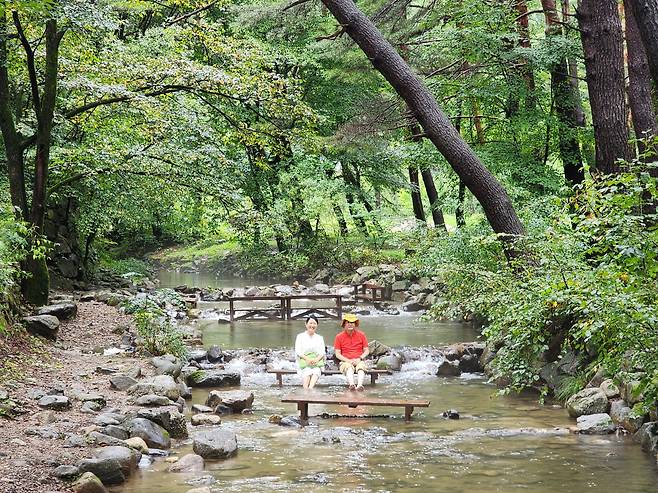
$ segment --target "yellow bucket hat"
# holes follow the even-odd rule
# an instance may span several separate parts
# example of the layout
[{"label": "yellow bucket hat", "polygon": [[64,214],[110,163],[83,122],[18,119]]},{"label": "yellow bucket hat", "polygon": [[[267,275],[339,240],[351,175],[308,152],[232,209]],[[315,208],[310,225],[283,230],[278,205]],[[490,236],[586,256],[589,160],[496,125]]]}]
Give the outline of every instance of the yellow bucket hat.
[{"label": "yellow bucket hat", "polygon": [[359,319],[357,315],[349,313],[343,314],[342,321],[341,325],[343,325],[347,322],[354,323],[358,323]]}]

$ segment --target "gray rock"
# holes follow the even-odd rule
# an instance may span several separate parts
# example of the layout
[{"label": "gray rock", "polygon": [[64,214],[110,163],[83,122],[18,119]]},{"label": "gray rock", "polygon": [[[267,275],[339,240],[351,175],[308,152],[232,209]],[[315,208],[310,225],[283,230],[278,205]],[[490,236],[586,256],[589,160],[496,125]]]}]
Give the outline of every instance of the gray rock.
[{"label": "gray rock", "polygon": [[95,413],[99,411],[103,408],[103,405],[99,404],[98,402],[92,401],[88,401],[83,403],[80,409],[81,412],[86,413]]},{"label": "gray rock", "polygon": [[475,354],[464,354],[459,361],[459,369],[463,372],[473,373],[477,372],[481,372],[484,370],[480,365],[479,357]]},{"label": "gray rock", "polygon": [[235,433],[222,430],[216,429],[197,433],[194,437],[193,446],[194,452],[205,459],[221,459],[231,457],[237,453],[237,438]]},{"label": "gray rock", "polygon": [[255,296],[259,296],[260,294],[260,289],[256,286],[252,286],[248,288],[244,291],[244,296],[254,297]]},{"label": "gray rock", "polygon": [[126,375],[116,375],[110,378],[110,387],[116,390],[125,391],[137,383],[136,380]]},{"label": "gray rock", "polygon": [[78,468],[81,473],[93,473],[103,484],[108,485],[121,484],[126,480],[126,476],[124,475],[121,463],[115,459],[91,458],[93,459],[84,459],[79,462]]},{"label": "gray rock", "polygon": [[204,349],[195,349],[188,351],[188,352],[187,356],[189,361],[201,361],[207,358],[207,351]]},{"label": "gray rock", "polygon": [[403,291],[404,291],[408,288],[410,284],[408,280],[398,280],[400,281],[395,281],[392,285],[392,290],[396,292]]},{"label": "gray rock", "polygon": [[186,421],[184,415],[181,414],[176,406],[165,406],[165,407],[142,409],[138,411],[138,417],[147,419],[157,424],[166,430],[172,438],[186,438],[188,435]]},{"label": "gray rock", "polygon": [[608,414],[604,413],[598,413],[596,414],[582,415],[577,418],[577,427],[578,433],[587,434],[606,434],[613,433],[616,428],[612,420]]},{"label": "gray rock", "polygon": [[207,353],[207,357],[208,361],[213,362],[214,362],[218,361],[222,359],[223,353],[221,349],[218,345],[213,345],[208,349]]},{"label": "gray rock", "polygon": [[215,387],[236,386],[240,384],[240,373],[230,372],[222,370],[199,370],[188,376],[188,384],[192,387]]},{"label": "gray rock", "polygon": [[175,402],[180,396],[180,391],[176,382],[170,375],[160,375],[140,381],[128,389],[128,394],[138,396],[153,394],[164,396]]},{"label": "gray rock", "polygon": [[313,286],[312,285],[312,289],[318,293],[323,294],[328,294],[330,291],[330,287],[326,284],[322,283],[318,283]]},{"label": "gray rock", "polygon": [[387,354],[391,351],[391,347],[387,346],[376,340],[370,341],[368,346],[370,355],[374,358],[379,358],[377,357],[383,356]]},{"label": "gray rock", "polygon": [[40,307],[37,312],[37,315],[50,315],[54,316],[60,320],[67,320],[76,316],[77,312],[77,305],[74,303],[59,303],[61,304],[56,304]]},{"label": "gray rock", "polygon": [[156,369],[156,373],[159,375],[169,375],[176,378],[180,375],[182,366],[183,366],[181,362],[174,358],[173,362],[165,356],[166,357],[155,357],[151,359],[151,362]]},{"label": "gray rock", "polygon": [[42,336],[54,340],[56,339],[60,323],[59,319],[52,315],[38,315],[34,316],[24,317],[22,320],[26,327],[27,331],[34,335]]},{"label": "gray rock", "polygon": [[76,493],[107,493],[107,491],[100,479],[96,475],[91,472],[86,472],[73,484],[73,491]]},{"label": "gray rock", "polygon": [[152,394],[143,395],[135,399],[134,403],[139,406],[147,407],[151,407],[168,406],[174,404],[170,399],[164,396]]},{"label": "gray rock", "polygon": [[461,371],[459,367],[459,362],[455,361],[443,360],[439,365],[436,375],[439,376],[457,376],[461,375]]},{"label": "gray rock", "polygon": [[631,433],[636,433],[640,428],[644,420],[642,416],[635,416],[631,408],[627,406],[623,400],[616,400],[611,402],[610,415],[613,422],[618,426],[623,428]]},{"label": "gray rock", "polygon": [[252,407],[254,396],[253,392],[243,391],[211,391],[208,396],[206,401],[206,405],[214,409],[221,405],[229,409],[234,413],[239,413],[248,408]]},{"label": "gray rock", "polygon": [[80,473],[78,467],[70,465],[60,465],[53,471],[53,475],[58,478],[63,479],[69,479],[76,476]]},{"label": "gray rock", "polygon": [[107,426],[102,430],[104,434],[121,440],[125,440],[130,437],[129,432],[123,427],[111,424]]},{"label": "gray rock", "polygon": [[221,424],[221,417],[215,414],[196,414],[191,417],[191,422],[192,426],[213,426]]},{"label": "gray rock", "polygon": [[599,388],[586,388],[569,398],[566,403],[566,407],[571,417],[577,418],[583,415],[587,415],[607,413],[608,409],[608,400],[604,392]]},{"label": "gray rock", "polygon": [[195,454],[186,454],[177,461],[178,462],[173,463],[169,469],[169,472],[178,473],[178,472],[183,473],[198,472],[203,471],[205,462],[203,458],[199,455]]},{"label": "gray rock", "polygon": [[86,443],[104,446],[125,446],[124,440],[96,431],[92,431],[86,435]]},{"label": "gray rock", "polygon": [[191,399],[192,397],[192,389],[182,382],[178,383],[180,394],[180,399],[182,399],[183,407],[184,407],[186,398],[187,399]]},{"label": "gray rock", "polygon": [[103,413],[95,418],[94,423],[97,425],[102,426],[115,425],[119,425],[123,419],[122,415],[115,413]]},{"label": "gray rock", "polygon": [[411,312],[415,312],[419,311],[423,309],[423,306],[419,301],[417,297],[413,297],[408,300],[403,303],[402,302],[401,309],[404,311]]},{"label": "gray rock", "polygon": [[620,396],[620,391],[618,387],[614,383],[611,379],[608,379],[603,381],[599,387],[604,393],[608,399],[611,399]]},{"label": "gray rock", "polygon": [[149,447],[160,449],[168,449],[171,444],[169,433],[163,428],[154,422],[144,418],[135,418],[129,422],[128,429],[131,437],[141,437]]},{"label": "gray rock", "polygon": [[47,395],[40,398],[37,405],[43,409],[55,410],[59,411],[68,409],[71,407],[71,403],[68,397],[64,396],[56,395]]},{"label": "gray rock", "polygon": [[194,404],[191,409],[193,413],[212,413],[213,411],[214,410],[210,407],[205,405],[198,404]]},{"label": "gray rock", "polygon": [[657,420],[652,422],[644,423],[638,431],[633,437],[634,441],[641,444],[643,450],[647,452],[654,453],[658,452],[658,424]]},{"label": "gray rock", "polygon": [[402,357],[396,353],[380,357],[375,368],[380,369],[397,371],[401,371],[402,362]]},{"label": "gray rock", "polygon": [[120,465],[122,472],[125,477],[129,477],[134,469],[136,469],[141,459],[142,454],[138,450],[123,446],[109,446],[96,449],[93,454],[94,459],[109,461],[117,461]]}]

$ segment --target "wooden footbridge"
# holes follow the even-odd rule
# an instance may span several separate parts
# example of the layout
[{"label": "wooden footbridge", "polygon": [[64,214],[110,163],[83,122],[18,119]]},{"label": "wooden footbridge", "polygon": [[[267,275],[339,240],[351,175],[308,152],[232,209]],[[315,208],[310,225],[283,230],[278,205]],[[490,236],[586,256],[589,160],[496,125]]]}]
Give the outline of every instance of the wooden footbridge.
[{"label": "wooden footbridge", "polygon": [[[270,320],[293,320],[303,318],[310,314],[314,314],[320,318],[329,318],[341,320],[342,316],[342,296],[326,294],[306,295],[266,296],[246,296],[229,298],[229,317],[230,322],[242,320],[260,320],[256,317],[263,317]],[[254,302],[270,302],[276,307],[254,306]],[[299,306],[300,301],[311,301],[313,306]],[[250,306],[240,306],[236,304],[250,302]]]}]

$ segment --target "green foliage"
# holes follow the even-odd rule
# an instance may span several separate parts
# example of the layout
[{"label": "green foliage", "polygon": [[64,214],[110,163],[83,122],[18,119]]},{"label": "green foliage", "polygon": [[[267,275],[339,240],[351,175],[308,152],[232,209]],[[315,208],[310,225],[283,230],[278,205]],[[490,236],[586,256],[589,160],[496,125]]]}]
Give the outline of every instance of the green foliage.
[{"label": "green foliage", "polygon": [[179,330],[173,325],[161,310],[150,309],[140,309],[134,313],[134,318],[138,333],[143,340],[144,347],[150,354],[157,355],[171,354],[178,357],[184,357],[187,352],[183,337]]},{"label": "green foliage", "polygon": [[[602,367],[625,382],[639,372],[640,386],[645,405],[650,405],[658,395],[658,357],[654,349],[658,343],[657,273],[656,246],[658,239],[653,202],[656,198],[656,180],[644,169],[639,167],[629,172],[586,183],[577,189],[575,196],[555,202],[549,217],[535,219],[525,245],[531,256],[510,265],[501,262],[497,244],[488,236],[474,236],[465,241],[459,236],[444,239],[440,245],[425,245],[416,259],[418,272],[436,275],[444,283],[449,304],[433,307],[433,315],[441,316],[467,312],[478,314],[488,321],[483,333],[490,342],[500,348],[493,364],[493,379],[506,379],[511,389],[518,390],[539,385],[539,368],[568,351],[576,351],[593,367]],[[557,392],[564,398],[575,389],[576,381],[571,381]]]}]

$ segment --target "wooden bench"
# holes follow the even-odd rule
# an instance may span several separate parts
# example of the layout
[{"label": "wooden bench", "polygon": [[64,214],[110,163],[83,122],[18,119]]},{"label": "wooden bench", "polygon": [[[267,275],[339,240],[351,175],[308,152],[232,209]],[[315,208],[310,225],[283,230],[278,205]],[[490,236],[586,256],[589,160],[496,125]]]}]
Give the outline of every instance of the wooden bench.
[{"label": "wooden bench", "polygon": [[[282,387],[283,383],[283,375],[297,374],[297,370],[285,369],[268,369],[266,373],[276,374],[276,376],[279,387]],[[393,371],[381,369],[370,369],[366,370],[366,374],[370,376],[372,385],[375,385],[378,377],[383,374],[391,375]],[[322,371],[322,375],[336,375],[341,374],[339,370],[327,369]]]},{"label": "wooden bench", "polygon": [[346,405],[351,408],[355,408],[359,406],[372,406],[405,407],[405,421],[410,421],[413,411],[415,407],[429,407],[431,401],[421,400],[405,400],[374,398],[368,397],[358,392],[350,392],[335,396],[324,395],[306,391],[307,392],[300,392],[292,393],[282,398],[282,403],[296,403],[300,414],[300,419],[305,423],[308,419],[308,404],[339,405]]}]

